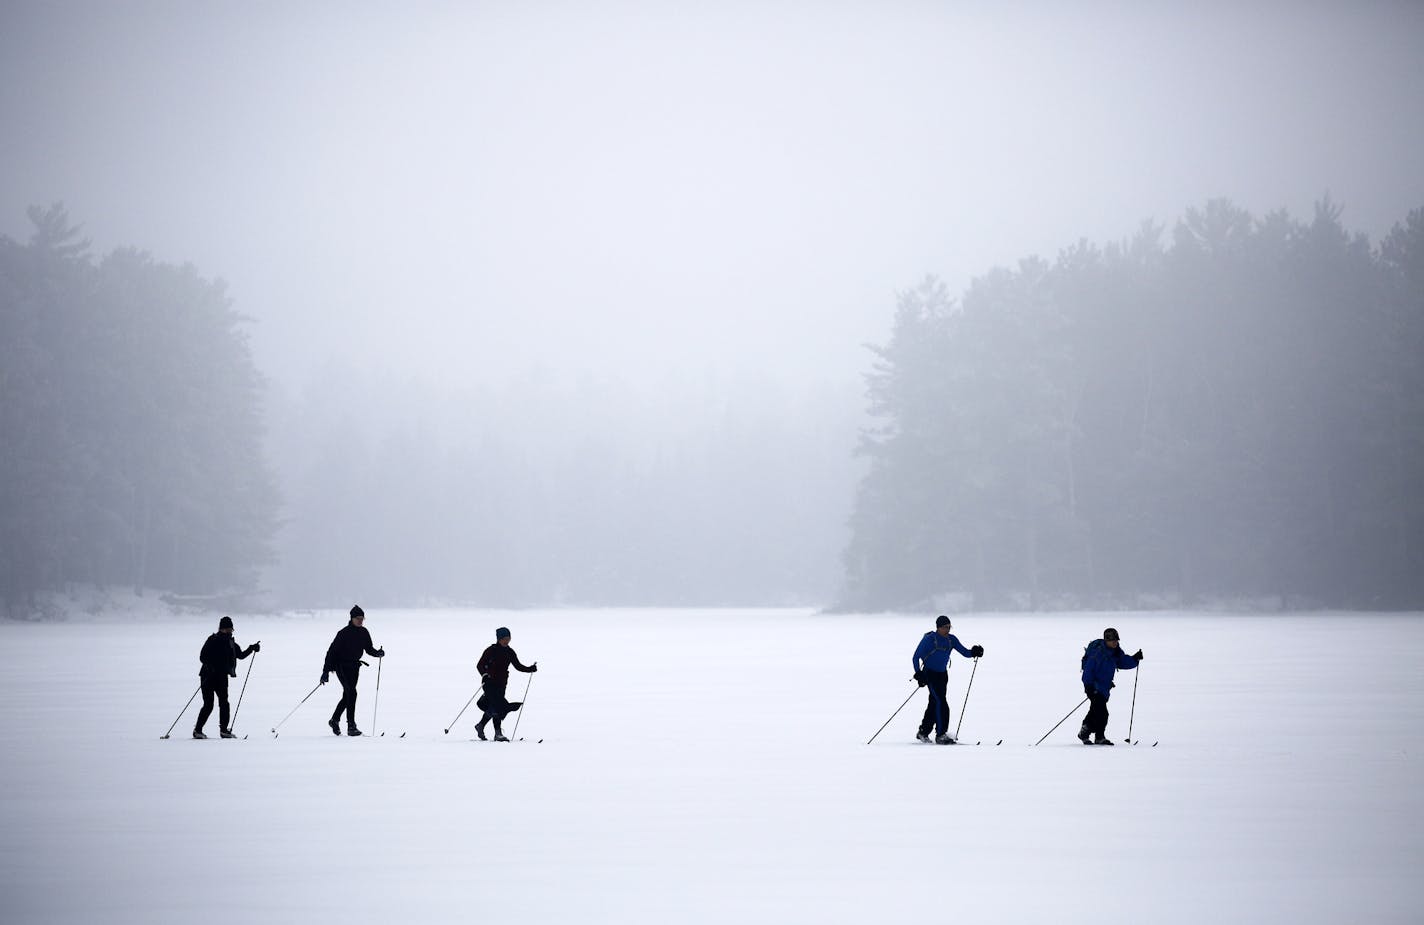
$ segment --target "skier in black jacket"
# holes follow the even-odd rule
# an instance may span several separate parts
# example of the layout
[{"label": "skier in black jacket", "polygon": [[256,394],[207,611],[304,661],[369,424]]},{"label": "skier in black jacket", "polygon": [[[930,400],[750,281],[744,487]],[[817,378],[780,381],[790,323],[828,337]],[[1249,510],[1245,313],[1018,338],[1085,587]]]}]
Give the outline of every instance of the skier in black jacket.
[{"label": "skier in black jacket", "polygon": [[233,637],[233,622],[230,616],[223,616],[220,620],[218,632],[209,636],[200,650],[200,682],[203,699],[203,705],[198,715],[192,736],[196,739],[207,739],[203,729],[212,712],[215,695],[218,701],[220,710],[220,734],[222,738],[235,738],[229,727],[228,677],[236,677],[236,663],[238,659],[246,659],[250,654],[260,651],[260,643],[254,643],[246,649],[240,649]]},{"label": "skier in black jacket", "polygon": [[509,669],[511,665],[521,672],[531,673],[537,671],[537,662],[527,666],[523,665],[510,645],[511,635],[507,628],[502,627],[496,630],[497,642],[486,649],[477,663],[477,670],[481,673],[484,695],[476,705],[485,712],[475,728],[480,740],[486,740],[485,726],[492,718],[495,732],[493,741],[509,741],[502,733],[501,723],[507,713],[519,708],[522,704],[507,702],[506,695]]},{"label": "skier in black jacket", "polygon": [[384,658],[384,649],[374,649],[370,634],[364,627],[364,611],[357,605],[351,609],[349,624],[337,632],[326,654],[321,680],[322,684],[328,683],[330,672],[335,672],[343,690],[343,695],[328,723],[334,735],[341,735],[339,720],[344,710],[347,721],[347,736],[359,736],[363,734],[355,725],[355,706],[357,698],[357,686],[360,668],[364,662],[360,659],[363,652],[377,658]]}]

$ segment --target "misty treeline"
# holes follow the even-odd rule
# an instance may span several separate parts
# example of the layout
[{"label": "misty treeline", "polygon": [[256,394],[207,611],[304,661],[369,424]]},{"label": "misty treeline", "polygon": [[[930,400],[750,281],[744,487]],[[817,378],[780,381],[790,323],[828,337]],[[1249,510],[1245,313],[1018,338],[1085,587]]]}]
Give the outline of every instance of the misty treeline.
[{"label": "misty treeline", "polygon": [[901,296],[892,333],[868,379],[871,419],[857,458],[849,452],[864,412],[854,389],[788,388],[771,375],[717,383],[687,377],[650,390],[613,379],[534,373],[496,387],[450,370],[422,382],[315,357],[309,384],[298,390],[264,383],[223,285],[129,248],[96,259],[62,208],[32,209],[28,242],[0,238],[0,598],[30,608],[34,593],[80,583],[264,599],[279,606],[451,603],[487,605],[816,603],[844,577],[840,606],[1094,606],[1268,596],[1294,606],[1421,607],[1424,598],[1424,210],[1415,211],[1377,246],[1346,230],[1328,201],[1305,223],[1278,212],[1260,218],[1215,201],[1165,231],[1152,225],[1122,244],[1073,246],[1052,263],[1034,258],[976,280],[958,301],[934,278]]},{"label": "misty treeline", "polygon": [[561,376],[555,371],[532,372],[496,386],[400,377],[333,361],[320,366],[300,393],[273,396],[273,456],[288,502],[278,544],[280,562],[269,575],[271,593],[290,606],[327,606],[349,600],[389,604],[551,605],[732,605],[821,603],[835,591],[852,492],[864,465],[848,452],[864,420],[856,387],[791,389],[769,377],[731,382],[672,377],[655,389],[607,376]]},{"label": "misty treeline", "polygon": [[1224,200],[1188,212],[1169,234],[1151,225],[1125,243],[1101,247],[1080,242],[1050,263],[1036,258],[977,279],[957,301],[933,278],[901,296],[892,333],[868,379],[874,425],[861,441],[871,466],[856,499],[842,606],[857,608],[956,601],[973,607],[1106,606],[1155,600],[1187,603],[1255,596],[1295,606],[1424,606],[1424,210],[1415,210],[1376,247],[1342,227],[1339,207],[1323,201],[1307,223],[1277,211],[1258,219]]},{"label": "misty treeline", "polygon": [[238,316],[220,284],[203,279],[190,267],[164,264],[139,251],[122,248],[96,260],[61,206],[29,209],[33,232],[27,244],[0,236],[0,596],[12,607],[31,607],[34,593],[78,583],[164,589],[187,594],[211,594],[251,588],[271,555],[270,540],[278,512],[278,495],[263,458],[258,376]]},{"label": "misty treeline", "polygon": [[681,379],[651,390],[608,379],[574,379],[536,372],[497,388],[404,377],[314,356],[310,384],[297,391],[264,381],[254,365],[244,329],[251,320],[233,311],[223,285],[127,248],[96,260],[61,206],[29,211],[35,230],[26,244],[0,237],[0,600],[14,612],[35,612],[34,593],[83,585],[161,590],[243,606],[323,606],[455,603],[508,606],[560,603],[717,605],[820,602],[835,587],[851,492],[863,465],[846,452],[863,420],[854,389],[788,389],[773,378],[733,383]]}]

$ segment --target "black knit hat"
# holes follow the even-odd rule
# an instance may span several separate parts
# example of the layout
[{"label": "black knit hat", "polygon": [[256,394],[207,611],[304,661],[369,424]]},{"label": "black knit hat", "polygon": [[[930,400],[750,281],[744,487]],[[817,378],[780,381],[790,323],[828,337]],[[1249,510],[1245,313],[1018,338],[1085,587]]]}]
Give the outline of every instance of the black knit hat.
[{"label": "black knit hat", "polygon": [[511,636],[510,630],[504,627],[501,627],[496,630],[496,636],[497,640],[505,638],[510,638]]},{"label": "black knit hat", "polygon": [[951,625],[951,619],[945,615],[941,615],[936,618],[936,628]]},{"label": "black knit hat", "polygon": [[230,616],[224,615],[219,622],[219,630],[228,629],[233,629],[233,622]]},{"label": "black knit hat", "polygon": [[1110,627],[1103,631],[1103,637],[1104,641],[1121,641],[1117,630]]},{"label": "black knit hat", "polygon": [[363,618],[365,614],[361,607],[358,605],[353,605],[350,611],[350,617],[354,619],[359,617]]}]

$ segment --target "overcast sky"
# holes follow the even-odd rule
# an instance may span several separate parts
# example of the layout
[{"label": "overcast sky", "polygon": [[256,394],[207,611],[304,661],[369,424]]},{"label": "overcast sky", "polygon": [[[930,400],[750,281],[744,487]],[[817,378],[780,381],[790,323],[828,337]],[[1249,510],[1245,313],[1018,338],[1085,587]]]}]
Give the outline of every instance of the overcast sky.
[{"label": "overcast sky", "polygon": [[853,379],[869,364],[861,344],[887,336],[896,292],[935,272],[957,290],[989,268],[1074,242],[1124,238],[1145,218],[1169,221],[1210,197],[1226,196],[1258,213],[1283,205],[1302,218],[1324,192],[1345,205],[1344,223],[1377,238],[1424,198],[1424,4],[764,3],[6,3],[0,9],[0,233],[27,238],[26,205],[63,200],[101,252],[128,243],[228,280],[237,308],[259,320],[252,330],[262,368],[294,386],[328,359],[451,381],[493,381],[539,368],[652,380],[673,368],[729,376],[769,370],[803,381]]}]

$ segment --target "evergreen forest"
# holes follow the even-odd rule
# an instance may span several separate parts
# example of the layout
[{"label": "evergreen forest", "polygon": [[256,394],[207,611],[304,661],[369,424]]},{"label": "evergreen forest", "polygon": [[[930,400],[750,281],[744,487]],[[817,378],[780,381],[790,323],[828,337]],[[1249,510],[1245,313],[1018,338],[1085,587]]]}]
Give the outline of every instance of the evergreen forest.
[{"label": "evergreen forest", "polygon": [[1411,212],[1377,244],[1344,228],[1341,207],[1324,200],[1307,222],[1279,211],[1258,217],[1226,201],[1211,201],[1168,227],[1147,223],[1127,241],[1086,243],[982,275],[957,297],[934,276],[899,295],[890,338],[874,350],[862,408],[854,392],[785,390],[770,379],[733,389],[629,397],[616,382],[524,382],[450,389],[319,367],[304,392],[269,386],[254,363],[247,327],[222,283],[127,247],[98,258],[62,206],[30,209],[30,240],[0,239],[0,602],[8,613],[33,611],[36,594],[84,584],[278,607],[455,603],[499,606],[820,604],[834,599],[836,609],[1059,609],[1206,605],[1250,599],[1292,608],[1424,608],[1424,208]]},{"label": "evergreen forest", "polygon": [[867,387],[873,421],[858,447],[871,466],[857,493],[840,606],[850,609],[910,607],[1070,608],[1266,599],[1291,607],[1424,607],[1424,210],[1414,210],[1377,246],[1343,228],[1339,206],[1321,201],[1308,222],[1278,211],[1258,218],[1224,200],[1190,211],[1170,231],[1148,224],[1129,240],[1104,246],[1081,242],[1049,261],[1033,258],[978,278],[958,299],[932,277],[899,297],[892,337],[876,351]]},{"label": "evergreen forest", "polygon": [[244,319],[233,308],[222,284],[201,278],[193,267],[168,265],[134,249],[120,249],[97,260],[61,205],[28,210],[34,233],[26,244],[0,237],[0,597],[12,612],[32,609],[35,593],[78,584],[164,590],[180,595],[210,597],[239,594],[257,586],[260,569],[270,562],[280,503],[275,482],[264,461],[261,380],[243,332]]}]

